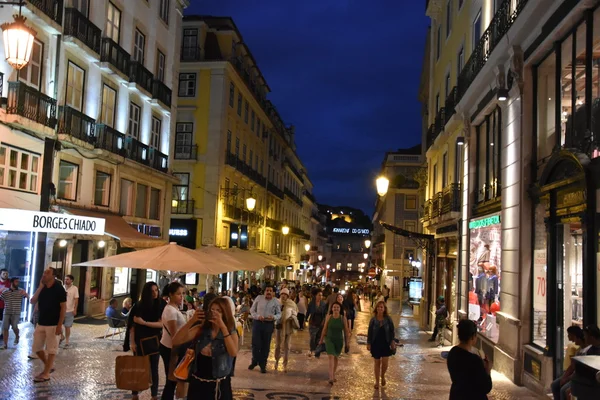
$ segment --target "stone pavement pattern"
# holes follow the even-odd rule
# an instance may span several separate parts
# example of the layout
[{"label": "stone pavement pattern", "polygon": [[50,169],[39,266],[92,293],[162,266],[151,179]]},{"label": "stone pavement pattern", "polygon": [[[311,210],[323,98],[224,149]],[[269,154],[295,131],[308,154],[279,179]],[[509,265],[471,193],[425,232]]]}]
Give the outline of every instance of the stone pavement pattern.
[{"label": "stone pavement pattern", "polygon": [[[340,358],[337,376],[338,382],[332,387],[328,386],[327,361],[326,354],[319,359],[307,358],[308,344],[308,329],[293,336],[288,372],[274,371],[274,348],[270,356],[267,374],[261,374],[258,368],[251,372],[247,369],[251,356],[249,332],[245,332],[245,338],[237,359],[235,376],[232,381],[236,400],[256,400],[395,399],[447,399],[450,383],[445,361],[440,355],[441,351],[427,342],[427,334],[419,331],[417,322],[409,317],[399,317],[400,307],[398,302],[390,300],[393,317],[397,325],[397,335],[405,345],[390,361],[386,387],[379,390],[373,390],[373,362],[365,346],[357,344],[353,334],[351,352]],[[124,354],[121,350],[122,341],[112,341],[102,338],[107,325],[75,323],[73,330],[72,348],[60,350],[56,362],[56,369],[49,383],[33,384],[33,376],[42,369],[39,360],[28,360],[33,330],[29,324],[23,324],[21,343],[17,346],[12,345],[13,338],[11,333],[8,350],[0,350],[0,400],[38,399],[42,400],[67,399],[71,400],[130,399],[130,394],[114,387],[114,361],[116,356]],[[503,376],[493,372],[494,387],[489,399],[517,399],[521,400],[544,399],[524,388],[516,386]],[[366,334],[369,318],[368,313],[362,312],[357,315],[355,333]],[[160,365],[161,389],[164,382],[164,374],[161,361]],[[149,399],[151,394],[147,391],[140,395],[140,399]]]}]

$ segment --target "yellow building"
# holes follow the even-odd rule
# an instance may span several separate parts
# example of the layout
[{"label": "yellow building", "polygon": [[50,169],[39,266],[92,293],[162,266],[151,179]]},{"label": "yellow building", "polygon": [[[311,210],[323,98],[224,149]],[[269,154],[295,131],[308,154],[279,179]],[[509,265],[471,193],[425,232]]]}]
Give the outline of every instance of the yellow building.
[{"label": "yellow building", "polygon": [[312,185],[296,152],[294,126],[286,126],[274,105],[266,98],[270,90],[255,60],[232,19],[228,17],[186,16],[183,23],[181,61],[178,92],[178,111],[175,137],[174,172],[180,179],[180,184],[174,187],[172,205],[172,239],[193,247],[212,245],[225,248],[236,247],[260,250],[280,257],[282,265],[288,268],[269,272],[268,279],[288,278],[298,279],[297,268],[306,244],[310,242],[311,216],[316,207],[312,192]]}]

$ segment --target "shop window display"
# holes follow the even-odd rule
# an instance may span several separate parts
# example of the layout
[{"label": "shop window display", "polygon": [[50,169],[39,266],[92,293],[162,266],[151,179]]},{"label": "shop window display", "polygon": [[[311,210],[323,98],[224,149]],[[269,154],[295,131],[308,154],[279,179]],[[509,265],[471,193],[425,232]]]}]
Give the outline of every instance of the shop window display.
[{"label": "shop window display", "polygon": [[469,303],[469,319],[476,321],[479,332],[491,340],[497,343],[499,332],[496,317],[496,312],[500,311],[501,273],[501,231],[500,216],[496,214],[479,219],[470,221],[469,225],[470,233],[470,259],[469,276],[470,280]]},{"label": "shop window display", "polygon": [[[20,280],[20,286],[30,293],[34,291],[37,286],[33,286],[33,282],[31,282],[30,277],[32,273],[31,268],[33,254],[33,250],[38,236],[30,232],[24,232],[4,231],[0,230],[0,269],[7,269],[10,277],[18,277]],[[29,305],[29,303],[24,302],[24,304]]]},{"label": "shop window display", "polygon": [[533,339],[533,343],[543,348],[546,346],[547,311],[547,235],[545,219],[546,211],[546,205],[541,203],[536,206],[535,215],[535,232],[533,278],[533,327],[532,331]]},{"label": "shop window display", "polygon": [[129,294],[130,276],[130,268],[125,268],[117,267],[114,272],[114,276],[113,297],[121,295]]}]

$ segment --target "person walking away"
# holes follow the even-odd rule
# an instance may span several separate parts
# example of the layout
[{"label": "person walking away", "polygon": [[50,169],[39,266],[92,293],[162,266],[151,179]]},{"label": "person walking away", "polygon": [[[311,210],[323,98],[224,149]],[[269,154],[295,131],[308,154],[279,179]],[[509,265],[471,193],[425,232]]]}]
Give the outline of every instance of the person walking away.
[{"label": "person walking away", "polygon": [[388,313],[388,309],[386,303],[381,301],[376,304],[374,315],[370,321],[368,329],[367,342],[367,350],[369,350],[374,360],[375,389],[379,388],[380,378],[382,387],[386,386],[385,374],[388,368],[389,358],[396,346],[394,324]]},{"label": "person walking away", "polygon": [[29,297],[25,290],[19,288],[19,278],[15,277],[10,279],[10,288],[0,288],[0,298],[4,301],[5,305],[3,313],[2,328],[3,340],[4,344],[0,349],[8,349],[9,327],[12,327],[15,336],[14,345],[19,344],[19,332],[18,325],[20,318],[22,308],[23,298],[27,298]]},{"label": "person walking away", "polygon": [[165,289],[169,297],[169,301],[162,313],[161,319],[163,326],[162,334],[160,342],[160,355],[163,360],[164,368],[166,376],[166,382],[161,395],[161,400],[173,400],[177,384],[176,381],[169,380],[169,371],[172,348],[173,348],[172,339],[177,332],[187,322],[180,310],[184,295],[184,288],[182,284],[178,282],[171,282]]},{"label": "person walking away", "polygon": [[173,345],[178,346],[192,341],[196,341],[195,351],[196,355],[190,376],[190,380],[187,399],[233,400],[230,374],[232,369],[233,359],[237,356],[239,340],[235,326],[234,317],[231,312],[229,300],[224,298],[216,298],[210,304],[206,320],[204,310],[198,309],[186,324],[173,336]]},{"label": "person walking away", "polygon": [[[159,377],[159,352],[149,353],[151,346],[160,339],[162,325],[161,316],[162,311],[160,303],[158,286],[155,282],[149,281],[143,286],[140,301],[134,305],[130,313],[130,339],[130,347],[135,355],[149,355],[151,375],[152,378],[151,391],[152,400],[157,400]],[[132,400],[138,400],[138,392],[132,391]]]},{"label": "person walking away", "polygon": [[71,330],[74,320],[74,318],[77,314],[78,301],[79,297],[79,292],[77,287],[73,285],[74,279],[74,275],[66,275],[64,287],[67,295],[67,305],[64,324],[65,329],[65,333],[64,337],[61,332],[61,343],[64,338],[65,341],[64,348],[69,348],[70,346],[69,339],[70,341]]},{"label": "person walking away", "polygon": [[[568,400],[568,393],[571,387],[571,380],[573,377],[575,370],[575,364],[570,355],[568,358],[569,364],[562,375],[551,383],[551,388],[554,400]],[[567,329],[568,340],[572,342],[577,346],[573,355],[574,356],[582,356],[586,355],[585,339],[583,330],[578,326],[572,326]]]},{"label": "person walking away", "polygon": [[280,300],[282,308],[280,321],[276,326],[276,337],[275,360],[275,365],[274,369],[277,370],[279,365],[279,360],[283,354],[283,365],[284,373],[287,373],[288,358],[290,349],[291,337],[294,331],[293,322],[293,318],[297,318],[298,308],[294,301],[289,296],[289,290],[285,288],[280,291]]},{"label": "person walking away", "polygon": [[382,293],[384,297],[384,300],[387,304],[387,301],[389,298],[390,291],[386,284],[385,286],[384,284],[383,290],[382,288]]},{"label": "person walking away", "polygon": [[[7,269],[3,268],[0,271],[0,290],[10,288],[9,274]],[[5,305],[4,301],[0,298],[0,322],[4,321],[3,320],[3,316]],[[0,339],[3,339],[3,332],[0,332]]]},{"label": "person walking away", "polygon": [[354,290],[350,289],[346,295],[346,297],[343,301],[343,306],[347,313],[346,318],[348,319],[349,327],[350,331],[352,331],[354,327],[354,323],[357,307],[356,309],[355,295]]},{"label": "person walking away", "polygon": [[264,295],[257,296],[251,308],[251,315],[253,320],[252,329],[252,361],[248,368],[252,370],[259,364],[262,373],[267,373],[266,366],[270,349],[270,345],[274,328],[274,324],[278,322],[281,316],[280,302],[274,296],[274,287],[270,284],[265,287]]},{"label": "person walking away", "polygon": [[460,343],[452,348],[448,355],[447,362],[447,366],[452,383],[450,391],[450,400],[462,400],[466,399],[475,400],[487,400],[487,395],[492,389],[492,380],[490,374],[492,366],[487,357],[483,361],[480,356],[472,352],[472,347],[477,343],[477,327],[474,321],[463,319],[458,324],[458,336]]},{"label": "person walking away", "polygon": [[434,330],[431,337],[428,341],[430,342],[434,342],[439,338],[438,346],[442,346],[443,342],[443,330],[445,326],[445,322],[448,316],[447,307],[446,309],[445,300],[443,296],[439,296],[436,302],[435,323]]},{"label": "person walking away", "polygon": [[64,288],[55,280],[53,268],[47,268],[42,275],[40,285],[30,300],[31,304],[38,305],[39,315],[38,322],[34,332],[33,342],[32,347],[33,351],[44,364],[44,370],[34,378],[34,382],[46,382],[50,380],[50,375],[58,349],[58,339],[61,334],[66,311],[66,305],[67,297]]},{"label": "person walking away", "polygon": [[300,328],[299,327],[299,331],[303,331],[304,329],[304,324],[306,316],[307,310],[307,301],[306,294],[304,290],[300,290],[298,293],[298,299],[297,303],[298,311],[298,316],[297,316]]},{"label": "person walking away", "polygon": [[327,313],[327,304],[323,299],[323,293],[321,289],[317,289],[313,291],[313,299],[310,303],[307,310],[307,318],[309,322],[310,348],[308,356],[311,357],[315,351],[319,342],[324,321],[325,321]]},{"label": "person walking away", "polygon": [[[327,316],[321,336],[320,344],[325,343],[329,361],[329,384],[333,385],[336,380],[335,376],[338,364],[338,360],[344,346],[344,333],[346,338],[350,338],[350,333],[348,330],[348,324],[346,318],[340,314],[342,307],[341,303],[335,302],[331,308],[331,312]],[[346,350],[349,351],[349,345],[346,341]]]},{"label": "person walking away", "polygon": [[333,303],[334,303],[337,301],[337,297],[339,292],[339,287],[334,287],[333,290],[333,292],[327,296],[326,300],[328,305],[328,309],[330,310]]}]

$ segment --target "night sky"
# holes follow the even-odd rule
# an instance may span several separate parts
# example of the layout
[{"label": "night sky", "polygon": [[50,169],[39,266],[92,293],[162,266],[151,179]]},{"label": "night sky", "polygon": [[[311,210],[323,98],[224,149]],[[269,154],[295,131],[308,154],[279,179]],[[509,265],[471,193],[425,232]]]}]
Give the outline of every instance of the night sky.
[{"label": "night sky", "polygon": [[319,203],[357,207],[372,214],[376,194],[374,182],[385,152],[412,146],[420,142],[421,127],[420,104],[417,97],[428,21],[423,0],[218,0],[193,0],[185,14],[196,14],[232,17],[255,58],[272,91],[269,95],[285,122],[296,126],[297,151],[314,185],[314,193]]}]

